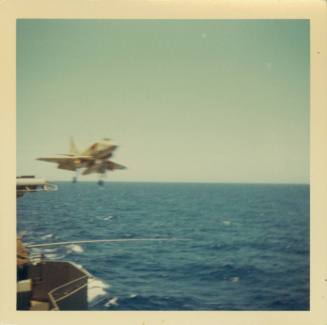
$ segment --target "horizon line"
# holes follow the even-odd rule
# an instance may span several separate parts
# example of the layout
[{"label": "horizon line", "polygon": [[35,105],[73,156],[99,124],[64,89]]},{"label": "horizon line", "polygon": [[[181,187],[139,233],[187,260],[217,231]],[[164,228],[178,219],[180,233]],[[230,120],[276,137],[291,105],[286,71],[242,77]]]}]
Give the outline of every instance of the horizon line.
[{"label": "horizon line", "polygon": [[[105,183],[155,183],[160,184],[164,183],[169,184],[220,184],[229,184],[242,185],[240,184],[249,185],[310,185],[310,182],[250,182],[228,181],[175,181],[126,181],[112,180],[108,181],[104,180]],[[77,183],[96,183],[99,181],[97,180],[78,180]],[[49,180],[49,182],[62,182],[73,183],[71,180]]]}]

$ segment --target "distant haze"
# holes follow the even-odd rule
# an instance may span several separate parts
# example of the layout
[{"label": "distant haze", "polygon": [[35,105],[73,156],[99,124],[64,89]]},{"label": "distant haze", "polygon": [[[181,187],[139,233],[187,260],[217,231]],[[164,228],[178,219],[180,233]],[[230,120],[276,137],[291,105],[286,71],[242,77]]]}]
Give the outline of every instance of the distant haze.
[{"label": "distant haze", "polygon": [[[305,183],[309,183],[309,20],[304,20],[115,20],[17,20],[17,174],[37,175],[52,180],[70,180],[74,172],[58,170],[55,164],[37,161],[37,157],[51,156],[68,152],[70,136],[74,137],[77,146],[83,149],[102,138],[112,138],[120,145],[112,160],[127,166],[129,169],[108,174],[108,180],[121,181],[143,181]],[[90,175],[80,180],[95,180],[98,176]]]}]

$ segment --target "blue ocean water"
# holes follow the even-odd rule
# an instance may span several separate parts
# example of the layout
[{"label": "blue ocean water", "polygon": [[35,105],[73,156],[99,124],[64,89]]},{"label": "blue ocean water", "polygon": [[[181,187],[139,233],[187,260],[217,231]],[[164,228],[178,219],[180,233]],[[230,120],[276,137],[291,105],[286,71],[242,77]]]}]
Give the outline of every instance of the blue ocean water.
[{"label": "blue ocean water", "polygon": [[[209,184],[169,183],[106,183],[102,188],[95,183],[82,182],[75,184],[58,181],[58,192],[27,194],[17,200],[17,229],[23,236],[25,243],[39,243],[94,239],[137,238],[182,238],[187,240],[130,242],[103,244],[70,245],[42,250],[47,258],[71,260],[81,265],[97,278],[89,295],[90,309],[97,310],[309,310],[309,185]],[[39,249],[33,249],[32,253],[38,253]]]}]

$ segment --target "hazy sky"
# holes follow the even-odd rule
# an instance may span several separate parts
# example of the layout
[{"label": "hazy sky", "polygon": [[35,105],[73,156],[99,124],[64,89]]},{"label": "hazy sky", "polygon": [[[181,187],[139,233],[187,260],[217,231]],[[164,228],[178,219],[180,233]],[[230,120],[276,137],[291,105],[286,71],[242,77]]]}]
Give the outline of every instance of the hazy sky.
[{"label": "hazy sky", "polygon": [[[120,145],[112,161],[129,166],[127,170],[109,173],[109,179],[121,181],[270,182],[309,183],[309,22],[305,20],[251,20],[166,20],[17,20],[17,175],[34,174],[52,180],[71,179],[74,173],[57,169],[55,164],[35,160],[36,158],[69,152],[69,136],[73,136],[78,146],[83,149],[98,139],[110,137]],[[95,176],[86,176],[83,180],[94,180]]]}]

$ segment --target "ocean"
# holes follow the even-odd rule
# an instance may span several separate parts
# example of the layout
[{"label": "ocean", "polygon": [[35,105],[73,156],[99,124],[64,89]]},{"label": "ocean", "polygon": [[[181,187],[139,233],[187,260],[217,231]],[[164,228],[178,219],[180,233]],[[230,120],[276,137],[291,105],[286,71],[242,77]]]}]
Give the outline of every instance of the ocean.
[{"label": "ocean", "polygon": [[103,187],[91,182],[70,183],[58,181],[58,191],[46,193],[42,192],[26,194],[17,200],[17,232],[23,235],[24,242],[29,244],[100,239],[169,238],[164,241],[135,241],[112,243],[73,244],[59,247],[49,247],[42,250],[33,248],[31,254],[43,253],[49,260],[61,259],[73,261],[82,266],[94,276],[94,280],[90,282],[88,299],[91,310],[250,310],[257,311],[272,310],[309,310],[309,279],[310,273],[309,260],[310,190],[309,185],[172,183],[105,183]]}]

